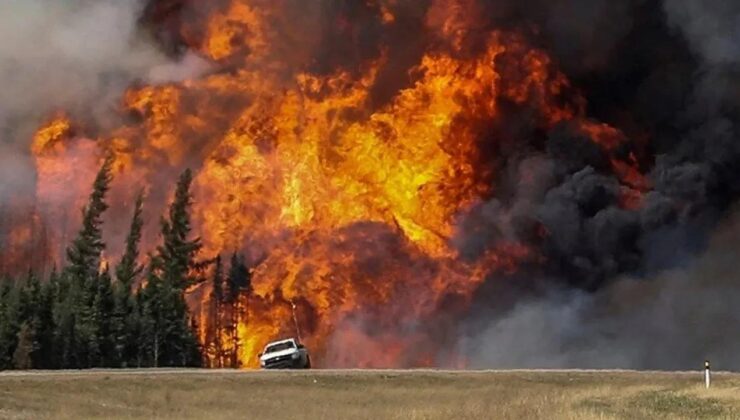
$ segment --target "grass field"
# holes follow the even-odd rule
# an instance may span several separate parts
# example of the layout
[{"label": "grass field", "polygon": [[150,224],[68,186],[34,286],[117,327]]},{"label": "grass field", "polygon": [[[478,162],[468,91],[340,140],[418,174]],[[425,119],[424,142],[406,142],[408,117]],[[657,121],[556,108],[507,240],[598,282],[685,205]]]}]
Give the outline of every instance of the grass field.
[{"label": "grass field", "polygon": [[712,390],[704,390],[700,373],[672,373],[597,371],[505,371],[481,372],[391,371],[307,371],[283,372],[182,371],[103,371],[95,372],[0,373],[0,419],[77,419],[81,418],[182,419],[409,419],[693,419],[740,419],[740,374],[715,374]]}]

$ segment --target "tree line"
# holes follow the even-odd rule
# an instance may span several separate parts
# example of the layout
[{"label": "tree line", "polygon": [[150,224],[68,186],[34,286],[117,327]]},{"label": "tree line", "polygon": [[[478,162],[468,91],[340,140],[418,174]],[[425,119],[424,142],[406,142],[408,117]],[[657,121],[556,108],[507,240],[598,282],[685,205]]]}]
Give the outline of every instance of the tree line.
[{"label": "tree line", "polygon": [[[97,173],[89,199],[83,210],[81,229],[67,248],[65,265],[42,279],[32,270],[19,278],[3,277],[0,282],[0,369],[78,369],[102,367],[155,367],[238,366],[238,338],[237,327],[242,311],[239,296],[250,289],[250,273],[241,256],[234,254],[227,274],[219,257],[214,260],[198,260],[202,245],[199,238],[191,238],[192,173],[187,169],[178,179],[173,200],[160,222],[161,242],[142,265],[140,251],[142,237],[144,196],[142,192],[137,197],[123,253],[113,270],[102,260],[106,246],[102,236],[103,215],[109,206],[106,201],[112,179],[112,158],[107,158]],[[206,281],[206,273],[210,273],[212,291],[207,302],[210,314],[202,330],[189,312],[186,297],[188,289]],[[199,340],[198,331],[204,331],[204,343]]]}]

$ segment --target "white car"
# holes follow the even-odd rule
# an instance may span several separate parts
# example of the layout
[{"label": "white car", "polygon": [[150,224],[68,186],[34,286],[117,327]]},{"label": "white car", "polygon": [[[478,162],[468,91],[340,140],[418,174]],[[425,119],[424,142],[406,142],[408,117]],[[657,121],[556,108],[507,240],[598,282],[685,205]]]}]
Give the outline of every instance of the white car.
[{"label": "white car", "polygon": [[277,341],[267,344],[263,352],[259,354],[259,359],[261,368],[266,369],[307,369],[311,368],[311,364],[310,357],[306,348],[293,338],[288,339]]}]

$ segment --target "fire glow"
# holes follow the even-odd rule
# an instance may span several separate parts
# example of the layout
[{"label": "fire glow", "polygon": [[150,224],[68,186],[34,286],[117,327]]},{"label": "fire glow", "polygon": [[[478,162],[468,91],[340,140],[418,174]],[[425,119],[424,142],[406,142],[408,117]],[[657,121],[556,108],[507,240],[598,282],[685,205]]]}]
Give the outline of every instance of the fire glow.
[{"label": "fire glow", "polygon": [[[441,349],[440,337],[455,326],[441,321],[441,314],[462,315],[479,286],[497,273],[515,270],[518,264],[537,259],[537,250],[524,243],[504,242],[474,258],[464,258],[451,243],[457,232],[456,220],[478,202],[496,193],[496,168],[487,163],[483,150],[493,149],[497,139],[489,134],[492,126],[506,124],[502,105],[532,107],[532,123],[546,131],[559,124],[572,124],[610,155],[614,173],[622,182],[624,208],[639,206],[641,191],[648,187],[633,157],[615,153],[626,137],[613,127],[586,119],[584,102],[545,52],[529,45],[524,36],[514,32],[488,31],[472,49],[465,42],[476,29],[474,1],[435,0],[425,20],[431,40],[421,58],[404,77],[404,85],[379,105],[370,94],[379,87],[388,58],[384,51],[358,68],[319,73],[281,59],[282,35],[271,29],[281,17],[280,1],[232,0],[213,10],[199,28],[184,27],[184,36],[198,53],[212,62],[214,70],[201,77],[179,83],[132,86],[122,99],[123,126],[94,136],[61,112],[38,130],[32,148],[38,174],[37,201],[80,209],[95,171],[106,153],[115,156],[114,201],[143,185],[151,192],[166,187],[158,184],[160,172],[192,166],[196,172],[194,217],[206,258],[245,252],[252,266],[252,290],[241,295],[238,335],[239,358],[243,366],[256,367],[257,354],[268,341],[295,334],[293,303],[302,334],[319,367],[376,367],[465,366],[453,348]],[[210,338],[207,283],[191,291],[190,299],[204,342]],[[382,26],[397,25],[395,0],[366,1]],[[73,224],[77,211],[46,215]],[[353,31],[352,20],[342,19],[335,24],[350,37]],[[63,242],[64,233],[50,233],[51,237]],[[222,338],[226,346],[236,345],[229,337]]]}]

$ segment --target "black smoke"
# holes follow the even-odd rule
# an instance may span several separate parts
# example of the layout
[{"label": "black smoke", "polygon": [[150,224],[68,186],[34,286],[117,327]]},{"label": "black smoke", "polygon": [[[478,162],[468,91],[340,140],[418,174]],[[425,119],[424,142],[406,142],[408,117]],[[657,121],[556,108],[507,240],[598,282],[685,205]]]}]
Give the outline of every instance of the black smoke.
[{"label": "black smoke", "polygon": [[[482,289],[464,343],[476,366],[539,367],[622,367],[684,369],[698,366],[704,357],[716,357],[723,368],[740,369],[740,344],[733,333],[740,319],[737,303],[740,281],[731,262],[737,257],[736,218],[732,211],[739,196],[740,162],[738,127],[740,116],[738,29],[740,4],[721,1],[613,2],[556,1],[534,7],[532,1],[506,9],[522,21],[534,21],[541,30],[536,39],[551,53],[588,100],[588,116],[620,128],[631,139],[632,149],[651,184],[637,209],[626,209],[619,205],[619,180],[606,170],[603,153],[583,142],[578,133],[562,126],[547,133],[543,147],[523,136],[518,140],[533,147],[534,154],[511,155],[503,165],[504,194],[492,198],[464,218],[458,244],[463,251],[476,252],[485,243],[514,238],[534,244],[544,255],[545,263],[507,278],[494,278]],[[531,237],[535,228],[544,229],[545,236]],[[492,11],[503,2],[490,1]],[[524,13],[528,5],[536,12]]]}]

